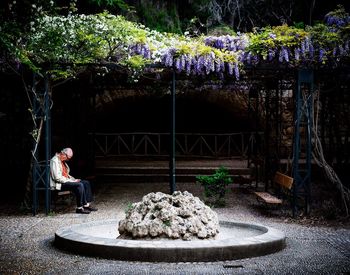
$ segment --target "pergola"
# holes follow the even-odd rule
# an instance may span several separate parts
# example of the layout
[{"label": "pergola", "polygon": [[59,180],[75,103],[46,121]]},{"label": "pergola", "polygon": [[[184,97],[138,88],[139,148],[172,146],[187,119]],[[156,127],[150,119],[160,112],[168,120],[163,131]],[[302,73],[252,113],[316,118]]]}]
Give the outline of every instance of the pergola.
[{"label": "pergola", "polygon": [[[296,71],[295,80],[296,85],[294,93],[295,105],[294,113],[295,121],[294,128],[293,151],[293,169],[292,167],[294,181],[291,204],[293,215],[294,217],[297,213],[299,206],[297,202],[297,198],[304,197],[304,213],[310,213],[311,181],[312,137],[313,135],[312,114],[314,83],[314,70],[305,68],[304,69],[288,69],[291,71]],[[51,157],[51,113],[50,108],[51,100],[49,92],[51,83],[48,77],[45,77],[42,89],[38,90],[39,98],[43,99],[43,104],[37,102],[38,97],[34,97],[33,102],[33,107],[34,116],[38,121],[44,117],[43,136],[45,147],[44,159],[41,161],[37,151],[35,156],[33,156],[33,168],[32,172],[33,184],[33,195],[32,214],[36,215],[38,208],[38,192],[43,190],[45,199],[45,213],[49,214],[51,207],[50,172],[49,162]],[[170,72],[171,74],[171,96],[171,119],[170,123],[171,127],[170,135],[169,174],[169,193],[176,191],[176,169],[175,140],[176,130],[175,126],[176,100],[176,82],[178,73],[174,67]],[[303,136],[301,133],[301,127],[307,128],[307,133],[305,143],[306,147],[302,148],[301,144]],[[305,162],[306,172],[300,167],[301,154],[306,155]],[[270,75],[276,68],[258,68],[253,69],[266,71]],[[34,75],[34,82],[38,76]],[[93,66],[99,66],[98,63]]]},{"label": "pergola", "polygon": [[[12,39],[11,35],[4,40],[10,56],[16,64],[24,63],[34,72],[32,89],[34,97],[32,101],[32,116],[35,127],[32,133],[34,140],[32,155],[33,173],[33,214],[36,214],[38,207],[38,193],[41,189],[45,194],[45,212],[50,213],[49,161],[51,154],[51,114],[50,110],[52,79],[73,77],[79,73],[79,68],[87,67],[104,68],[111,70],[123,67],[131,72],[131,78],[135,78],[139,72],[146,68],[157,68],[171,73],[171,119],[169,168],[170,180],[169,184],[170,192],[176,191],[175,139],[176,81],[181,76],[189,78],[193,76],[214,77],[221,79],[227,76],[228,81],[239,81],[243,71],[249,72],[262,71],[273,76],[278,69],[293,75],[294,89],[294,105],[293,174],[294,182],[292,197],[292,207],[294,216],[298,208],[297,197],[304,197],[305,212],[309,213],[310,199],[311,165],[313,126],[314,73],[319,70],[331,70],[337,67],[347,69],[350,53],[350,42],[348,31],[350,24],[350,17],[343,8],[326,14],[325,23],[302,29],[285,25],[265,28],[246,34],[192,37],[186,35],[166,34],[151,30],[118,16],[106,13],[94,15],[71,14],[66,17],[43,15],[31,24],[30,32],[21,34],[24,38]],[[45,144],[44,160],[40,161],[37,149],[42,131]],[[305,156],[306,173],[302,171],[300,165],[301,155]],[[306,128],[305,134],[300,133]]]}]

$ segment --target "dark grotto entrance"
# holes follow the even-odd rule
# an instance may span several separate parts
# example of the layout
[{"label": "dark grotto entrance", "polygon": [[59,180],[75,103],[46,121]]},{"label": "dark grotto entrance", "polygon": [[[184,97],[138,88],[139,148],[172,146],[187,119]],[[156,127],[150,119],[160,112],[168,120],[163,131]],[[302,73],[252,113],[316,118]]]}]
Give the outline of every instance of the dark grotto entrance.
[{"label": "dark grotto entrance", "polygon": [[[121,86],[113,85],[98,87],[96,83],[77,79],[66,84],[55,91],[53,99],[54,104],[52,110],[52,153],[63,147],[69,146],[76,149],[74,168],[81,174],[88,174],[95,157],[149,157],[153,159],[169,157],[171,118],[171,100],[168,86],[146,85]],[[261,131],[249,113],[245,94],[241,91],[237,91],[231,88],[219,89],[205,89],[198,91],[195,87],[181,86],[181,81],[176,96],[176,157],[202,157],[221,158],[240,157],[247,152],[249,134]]]},{"label": "dark grotto entrance", "polygon": [[[141,95],[136,97],[129,97],[116,100],[116,102],[111,102],[102,108],[96,115],[96,132],[114,133],[115,132],[144,132],[165,133],[170,131],[170,97],[167,95],[161,96],[145,97]],[[243,111],[237,114],[234,106],[226,106],[221,102],[210,102],[204,95],[194,96],[179,95],[176,100],[176,132],[181,133],[226,133],[246,131],[251,131],[251,126],[249,123],[247,113]]]}]

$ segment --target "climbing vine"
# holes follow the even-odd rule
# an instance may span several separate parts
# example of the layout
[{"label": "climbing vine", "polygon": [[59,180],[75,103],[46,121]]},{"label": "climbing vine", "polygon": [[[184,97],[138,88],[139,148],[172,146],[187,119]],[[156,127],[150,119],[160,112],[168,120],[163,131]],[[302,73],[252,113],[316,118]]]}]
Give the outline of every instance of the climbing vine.
[{"label": "climbing vine", "polygon": [[333,66],[349,58],[350,21],[348,13],[341,9],[331,12],[325,16],[325,22],[302,29],[286,25],[256,29],[250,33],[232,35],[192,37],[185,35],[166,33],[151,30],[140,24],[128,21],[124,17],[112,15],[106,12],[92,15],[76,14],[70,13],[66,16],[42,14],[30,23],[30,30],[16,38],[3,35],[1,39],[2,46],[6,48],[16,62],[27,65],[34,71],[40,72],[44,71],[50,73],[52,78],[63,78],[74,75],[78,72],[77,68],[89,64],[95,64],[114,63],[130,71],[142,71],[146,65],[150,64],[162,67],[174,68],[180,73],[199,75],[215,74],[221,78],[225,75],[233,75],[237,80],[244,71],[245,66],[271,62],[289,66],[317,66],[329,64]]}]

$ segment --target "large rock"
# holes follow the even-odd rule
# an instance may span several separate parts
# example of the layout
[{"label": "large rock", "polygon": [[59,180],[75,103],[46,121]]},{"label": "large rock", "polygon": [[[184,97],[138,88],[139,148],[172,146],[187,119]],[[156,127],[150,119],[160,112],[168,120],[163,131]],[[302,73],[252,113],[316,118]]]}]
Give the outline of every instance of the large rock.
[{"label": "large rock", "polygon": [[183,192],[177,191],[170,195],[159,192],[146,194],[143,198],[141,202],[134,203],[126,214],[126,218],[120,221],[118,230],[122,238],[148,238],[165,237],[175,239],[181,238],[185,240],[195,239],[197,238],[201,239],[214,238],[219,232],[219,224],[217,214],[207,206],[197,197],[186,191]]}]

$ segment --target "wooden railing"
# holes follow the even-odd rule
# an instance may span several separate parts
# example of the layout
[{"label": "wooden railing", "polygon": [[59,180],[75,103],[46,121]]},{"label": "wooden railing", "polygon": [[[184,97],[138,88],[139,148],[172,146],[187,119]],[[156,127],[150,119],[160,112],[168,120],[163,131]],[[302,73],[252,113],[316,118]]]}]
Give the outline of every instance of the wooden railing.
[{"label": "wooden railing", "polygon": [[[263,144],[263,132],[241,132],[239,133],[211,134],[193,133],[177,133],[175,141],[176,143],[176,156],[201,157],[216,157],[239,158],[246,158],[249,152],[257,152],[261,151],[261,144]],[[122,156],[169,156],[170,138],[169,133],[158,133],[134,132],[132,133],[91,133],[90,136],[93,142],[95,155],[97,157]]]}]

